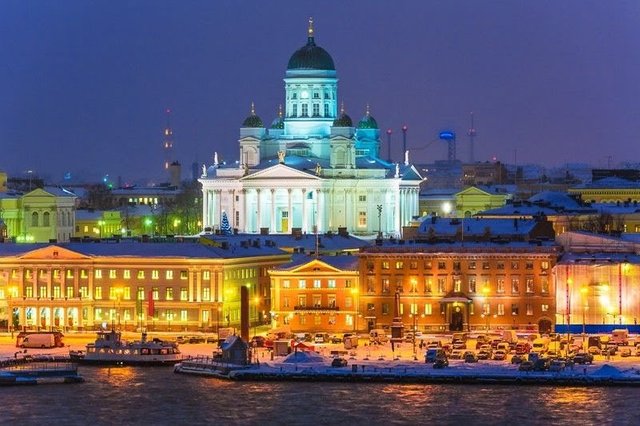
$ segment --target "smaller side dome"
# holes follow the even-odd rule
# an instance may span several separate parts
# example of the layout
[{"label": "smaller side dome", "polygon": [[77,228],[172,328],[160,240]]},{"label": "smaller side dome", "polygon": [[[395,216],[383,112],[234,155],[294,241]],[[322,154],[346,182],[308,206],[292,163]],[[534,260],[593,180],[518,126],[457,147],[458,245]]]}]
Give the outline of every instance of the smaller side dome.
[{"label": "smaller side dome", "polygon": [[256,115],[254,103],[252,101],[251,106],[251,113],[244,121],[243,120],[242,127],[247,128],[260,128],[264,127],[263,123],[260,117]]},{"label": "smaller side dome", "polygon": [[379,128],[376,120],[371,116],[370,111],[369,105],[366,106],[366,111],[365,115],[360,121],[358,125],[359,130],[360,129],[377,129]]},{"label": "smaller side dome", "polygon": [[336,118],[333,122],[333,127],[353,127],[353,123],[352,120],[349,115],[347,115],[344,108],[344,104],[342,104],[341,107],[340,116]]},{"label": "smaller side dome", "polygon": [[271,129],[284,129],[284,121],[282,109],[282,105],[279,105],[278,114],[278,116],[272,121],[271,125]]}]

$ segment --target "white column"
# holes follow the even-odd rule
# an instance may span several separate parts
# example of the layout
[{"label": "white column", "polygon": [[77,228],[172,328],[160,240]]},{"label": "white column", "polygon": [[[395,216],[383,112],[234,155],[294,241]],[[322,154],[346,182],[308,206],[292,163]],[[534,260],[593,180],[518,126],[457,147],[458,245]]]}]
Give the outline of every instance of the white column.
[{"label": "white column", "polygon": [[240,214],[240,220],[239,229],[243,231],[240,232],[249,232],[248,225],[248,218],[250,217],[248,213],[247,191],[246,189],[242,189],[243,206],[243,210]]},{"label": "white column", "polygon": [[308,232],[307,219],[307,204],[306,193],[306,189],[301,189],[302,199],[302,230],[303,234]]},{"label": "white column", "polygon": [[318,188],[317,192],[316,203],[316,229],[318,233],[322,232],[323,230],[321,226],[323,220],[324,198],[323,190]]},{"label": "white column", "polygon": [[270,234],[271,232],[275,233],[277,228],[276,227],[276,221],[275,214],[276,216],[275,199],[275,189],[271,189],[271,208],[270,229]]},{"label": "white column", "polygon": [[260,228],[262,227],[261,206],[262,205],[260,197],[261,193],[261,189],[256,189],[257,211],[257,219],[256,217],[257,227],[256,232],[260,233]]},{"label": "white column", "polygon": [[394,214],[393,221],[388,223],[392,224],[392,229],[389,230],[389,232],[393,232],[395,234],[399,233],[401,217],[400,216],[401,212],[400,208],[401,192],[399,188],[396,192],[396,199],[394,205]]},{"label": "white column", "polygon": [[209,196],[209,191],[210,190],[206,189],[203,192],[203,218],[202,225],[204,230],[204,227],[210,226],[210,219],[208,215],[209,211],[208,212]]},{"label": "white column", "polygon": [[288,228],[287,232],[290,234],[292,231],[293,220],[292,201],[292,189],[289,188],[287,191],[288,191]]}]

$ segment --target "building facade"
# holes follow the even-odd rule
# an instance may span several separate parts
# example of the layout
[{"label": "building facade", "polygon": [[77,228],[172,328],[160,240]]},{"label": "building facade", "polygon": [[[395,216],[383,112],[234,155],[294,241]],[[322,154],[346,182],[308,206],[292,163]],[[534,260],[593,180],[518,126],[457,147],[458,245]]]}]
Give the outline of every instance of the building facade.
[{"label": "building facade", "polygon": [[[422,331],[441,332],[504,328],[549,331],[555,322],[555,288],[551,272],[558,258],[558,247],[550,244],[534,245],[523,243],[491,244],[417,244],[408,243],[366,248],[360,252],[360,273],[359,310],[363,315],[365,329],[390,326],[397,311],[405,327],[414,327]],[[396,309],[396,293],[399,298],[399,305]]]},{"label": "building facade", "polygon": [[294,52],[289,60],[285,76],[285,107],[268,129],[253,108],[240,129],[239,149],[240,159],[235,167],[219,163],[216,154],[213,166],[204,166],[200,181],[203,189],[203,228],[218,229],[225,214],[232,227],[243,233],[290,233],[297,229],[304,233],[335,231],[342,227],[355,234],[373,234],[377,232],[399,236],[402,226],[418,213],[418,195],[421,176],[409,162],[408,153],[403,163],[393,164],[380,159],[380,130],[368,107],[363,118],[355,125],[342,107],[338,110],[338,79],[333,60],[327,51],[316,45],[313,26],[310,21],[306,45]]},{"label": "building facade", "polygon": [[35,189],[27,193],[12,192],[0,193],[0,218],[7,224],[7,237],[19,242],[35,243],[33,242],[46,243],[51,241],[66,242],[73,236],[75,229],[75,194],[67,190],[55,187],[44,187]]},{"label": "building facade", "polygon": [[248,287],[250,296],[249,317],[252,325],[265,322],[270,309],[270,281],[265,271],[289,260],[291,256],[271,246],[252,247],[240,252],[227,244],[205,243],[122,243],[72,243],[64,245],[28,245],[0,244],[0,321],[9,329],[39,330],[57,328],[67,330],[86,330],[108,325],[128,330],[140,329],[172,331],[194,330],[211,331],[222,326],[240,326],[240,287]]},{"label": "building facade", "polygon": [[316,258],[304,256],[300,256],[291,263],[270,271],[272,298],[272,324],[274,328],[287,328],[294,332],[312,332],[316,331],[337,332],[353,332],[363,328],[359,305],[359,283],[358,260],[357,256],[336,256]]}]

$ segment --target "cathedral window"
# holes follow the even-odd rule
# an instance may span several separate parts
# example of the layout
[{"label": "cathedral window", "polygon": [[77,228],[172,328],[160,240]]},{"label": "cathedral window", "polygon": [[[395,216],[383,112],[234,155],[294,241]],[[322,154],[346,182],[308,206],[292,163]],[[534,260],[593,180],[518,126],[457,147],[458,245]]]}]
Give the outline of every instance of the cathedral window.
[{"label": "cathedral window", "polygon": [[292,107],[292,112],[291,116],[293,117],[297,117],[297,104],[294,104]]},{"label": "cathedral window", "polygon": [[319,117],[320,115],[320,113],[319,104],[313,104],[313,116],[315,117]]},{"label": "cathedral window", "polygon": [[313,95],[313,99],[320,99],[320,93],[318,92],[314,92]]},{"label": "cathedral window", "polygon": [[330,99],[330,93],[327,91],[325,91],[324,94],[324,99]]},{"label": "cathedral window", "polygon": [[325,117],[329,117],[330,115],[329,108],[329,104],[324,104],[324,115]]},{"label": "cathedral window", "polygon": [[38,217],[38,213],[33,211],[32,216],[31,226],[36,227],[38,226],[39,219]]},{"label": "cathedral window", "polygon": [[367,225],[367,218],[366,211],[359,211],[358,219],[358,223],[360,227],[366,227]]},{"label": "cathedral window", "polygon": [[306,104],[302,104],[301,107],[301,117],[308,117],[308,105]]},{"label": "cathedral window", "polygon": [[293,93],[292,94],[291,99],[296,100],[297,98],[297,93],[295,92]]}]

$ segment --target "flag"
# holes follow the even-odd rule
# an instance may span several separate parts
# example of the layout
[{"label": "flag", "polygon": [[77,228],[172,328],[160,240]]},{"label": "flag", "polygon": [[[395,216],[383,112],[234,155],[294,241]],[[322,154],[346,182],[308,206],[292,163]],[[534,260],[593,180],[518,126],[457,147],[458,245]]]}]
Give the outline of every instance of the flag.
[{"label": "flag", "polygon": [[151,289],[149,292],[148,315],[149,316],[153,317],[154,315],[154,305],[153,292]]}]

